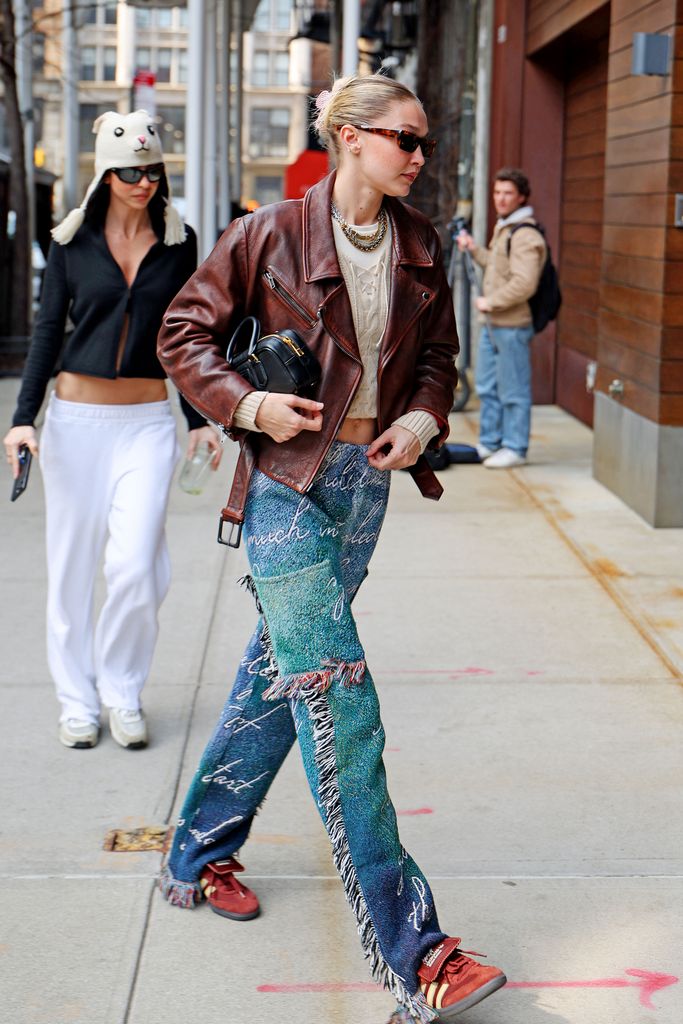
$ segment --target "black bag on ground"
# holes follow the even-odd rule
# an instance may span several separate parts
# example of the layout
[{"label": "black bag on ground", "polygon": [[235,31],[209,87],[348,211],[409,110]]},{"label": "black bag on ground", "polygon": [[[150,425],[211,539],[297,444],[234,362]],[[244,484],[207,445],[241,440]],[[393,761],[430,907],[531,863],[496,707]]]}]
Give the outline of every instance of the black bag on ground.
[{"label": "black bag on ground", "polygon": [[523,221],[512,226],[507,241],[507,254],[509,259],[512,235],[521,228],[531,228],[539,232],[546,242],[546,259],[539,280],[537,289],[533,296],[528,300],[532,315],[533,328],[535,333],[540,333],[550,321],[556,319],[561,305],[562,299],[557,271],[552,261],[551,252],[543,229],[541,225]]},{"label": "black bag on ground", "polygon": [[226,358],[232,370],[239,372],[256,390],[288,394],[301,394],[310,391],[320,378],[321,370],[318,361],[295,331],[287,329],[260,337],[260,323],[256,318],[249,316],[242,321],[233,334],[227,347]]}]

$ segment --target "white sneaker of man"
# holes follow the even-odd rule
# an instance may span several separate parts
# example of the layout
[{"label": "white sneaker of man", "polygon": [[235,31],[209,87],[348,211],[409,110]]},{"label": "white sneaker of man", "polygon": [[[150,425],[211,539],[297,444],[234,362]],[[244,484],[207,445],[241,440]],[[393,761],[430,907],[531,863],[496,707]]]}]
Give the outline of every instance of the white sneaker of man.
[{"label": "white sneaker of man", "polygon": [[481,462],[484,462],[496,453],[496,450],[491,449],[484,445],[480,443],[476,445],[476,450],[479,458]]},{"label": "white sneaker of man", "polygon": [[85,720],[74,718],[69,718],[59,723],[59,740],[66,747],[77,749],[85,749],[94,747],[97,743],[99,738],[99,728],[98,724]]},{"label": "white sneaker of man", "polygon": [[111,708],[109,714],[109,722],[111,734],[115,741],[124,748],[133,749],[141,749],[147,746],[148,738],[146,720],[141,709],[135,710]]},{"label": "white sneaker of man", "polygon": [[513,450],[505,447],[503,447],[494,454],[485,460],[484,464],[486,468],[493,469],[508,469],[526,464],[526,457],[521,455]]}]

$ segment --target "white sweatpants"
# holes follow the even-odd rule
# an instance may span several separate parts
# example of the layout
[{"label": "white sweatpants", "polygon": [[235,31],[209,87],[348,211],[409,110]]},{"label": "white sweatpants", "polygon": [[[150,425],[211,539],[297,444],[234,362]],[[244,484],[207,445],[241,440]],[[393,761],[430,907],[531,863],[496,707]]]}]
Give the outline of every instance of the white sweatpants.
[{"label": "white sweatpants", "polygon": [[[180,452],[169,401],[130,405],[96,405],[62,401],[52,394],[42,435],[40,459],[46,492],[48,584],[47,631],[48,662],[61,706],[61,719],[74,718],[98,722],[101,702],[106,706],[134,710],[140,707],[140,694],[150,668],[158,630],[158,611],[170,584],[170,562],[165,535],[165,521],[170,485]],[[93,597],[95,580],[103,549],[106,598],[95,629],[93,625]]]}]

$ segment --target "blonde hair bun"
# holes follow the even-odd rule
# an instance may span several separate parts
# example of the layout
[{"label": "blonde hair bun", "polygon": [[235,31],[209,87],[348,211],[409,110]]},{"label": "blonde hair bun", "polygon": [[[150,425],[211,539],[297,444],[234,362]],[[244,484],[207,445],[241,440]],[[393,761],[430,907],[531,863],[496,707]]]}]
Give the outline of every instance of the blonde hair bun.
[{"label": "blonde hair bun", "polygon": [[351,75],[336,79],[330,90],[323,90],[316,99],[317,112],[313,124],[321,143],[334,157],[338,157],[341,151],[337,131],[345,124],[365,123],[382,116],[391,105],[398,101],[421,102],[408,87],[380,72],[365,76]]}]

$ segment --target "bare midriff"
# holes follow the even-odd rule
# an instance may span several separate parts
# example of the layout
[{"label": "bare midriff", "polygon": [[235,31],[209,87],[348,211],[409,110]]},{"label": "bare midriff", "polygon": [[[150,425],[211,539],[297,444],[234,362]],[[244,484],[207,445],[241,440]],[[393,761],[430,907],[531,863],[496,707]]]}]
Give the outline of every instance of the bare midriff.
[{"label": "bare midriff", "polygon": [[336,440],[348,443],[357,444],[369,444],[377,438],[378,434],[378,429],[377,420],[372,418],[353,418],[347,417],[343,422],[340,429],[337,434]]},{"label": "bare midriff", "polygon": [[58,398],[67,401],[79,403],[111,405],[119,404],[123,405],[159,402],[168,399],[166,381],[162,379],[128,378],[105,379],[62,371],[57,377],[55,390]]},{"label": "bare midriff", "polygon": [[[56,396],[62,400],[85,404],[122,405],[150,403],[164,401],[168,397],[165,379],[117,377],[113,379],[95,377],[63,371],[58,376],[56,382]],[[128,333],[129,319],[125,316],[117,356],[117,373],[121,365]]]}]

